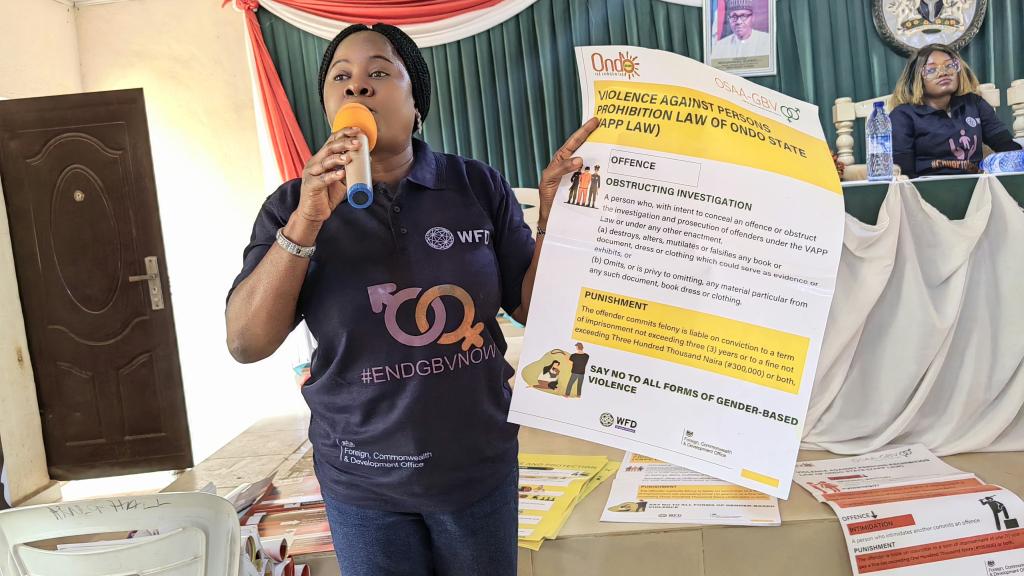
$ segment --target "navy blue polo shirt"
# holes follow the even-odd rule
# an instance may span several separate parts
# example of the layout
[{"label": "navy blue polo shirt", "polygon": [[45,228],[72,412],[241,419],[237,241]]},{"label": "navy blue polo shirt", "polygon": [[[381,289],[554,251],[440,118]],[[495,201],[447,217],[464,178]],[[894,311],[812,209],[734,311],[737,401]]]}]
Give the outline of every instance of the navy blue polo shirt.
[{"label": "navy blue polo shirt", "polygon": [[895,108],[890,115],[893,133],[893,149],[894,163],[901,167],[902,173],[912,178],[920,176],[958,174],[976,172],[983,156],[983,143],[998,152],[1020,149],[1020,145],[1014,142],[1007,126],[999,120],[990,104],[977,94],[970,93],[962,96],[952,96],[949,107],[949,113],[924,105],[903,104]]},{"label": "navy blue polo shirt", "polygon": [[[521,304],[521,286],[534,252],[534,241],[509,184],[497,171],[478,161],[432,152],[424,142],[414,139],[414,164],[408,177],[393,191],[377,184],[374,204],[362,211],[343,203],[323,225],[298,301],[298,319],[304,319],[319,344],[312,357],[311,376],[302,391],[312,413],[309,434],[321,487],[328,495],[351,505],[400,512],[449,511],[465,506],[492,492],[517,464],[517,426],[507,423],[511,392],[508,381],[515,371],[503,358],[507,347],[496,319],[499,307],[511,313]],[[235,287],[256,268],[299,203],[300,180],[291,180],[267,198],[257,218]]]}]

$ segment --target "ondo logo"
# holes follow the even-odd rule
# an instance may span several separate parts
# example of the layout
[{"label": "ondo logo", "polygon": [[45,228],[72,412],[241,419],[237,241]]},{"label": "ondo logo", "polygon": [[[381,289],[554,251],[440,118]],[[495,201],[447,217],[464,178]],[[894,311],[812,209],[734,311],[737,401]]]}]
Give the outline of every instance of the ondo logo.
[{"label": "ondo logo", "polygon": [[630,55],[629,51],[623,54],[621,51],[616,58],[608,58],[596,52],[591,54],[591,61],[593,70],[598,73],[604,73],[624,76],[629,79],[639,76],[639,72],[640,64],[637,56]]}]

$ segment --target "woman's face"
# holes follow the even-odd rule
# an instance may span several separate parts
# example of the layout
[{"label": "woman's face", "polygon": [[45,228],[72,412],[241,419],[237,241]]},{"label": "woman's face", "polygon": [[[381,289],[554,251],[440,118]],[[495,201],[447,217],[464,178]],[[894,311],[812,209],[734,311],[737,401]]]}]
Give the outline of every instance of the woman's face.
[{"label": "woman's face", "polygon": [[934,51],[929,56],[922,70],[925,95],[931,97],[941,97],[947,95],[955,94],[959,88],[959,74],[960,68],[959,61],[944,52]]},{"label": "woman's face", "polygon": [[325,111],[331,122],[342,105],[355,101],[366,106],[371,112],[377,124],[378,134],[375,152],[399,152],[409,145],[416,114],[411,81],[402,61],[388,40],[381,34],[369,30],[357,32],[345,39],[336,50],[326,76],[324,91]]}]

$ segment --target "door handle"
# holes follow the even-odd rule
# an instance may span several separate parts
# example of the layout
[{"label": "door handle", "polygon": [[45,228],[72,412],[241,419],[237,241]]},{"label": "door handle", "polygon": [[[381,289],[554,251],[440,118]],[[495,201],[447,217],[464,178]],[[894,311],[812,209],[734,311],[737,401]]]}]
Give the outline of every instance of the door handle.
[{"label": "door handle", "polygon": [[152,310],[160,310],[164,309],[164,302],[160,278],[158,260],[156,256],[149,256],[144,259],[147,274],[128,276],[129,283],[148,281],[148,291]]}]

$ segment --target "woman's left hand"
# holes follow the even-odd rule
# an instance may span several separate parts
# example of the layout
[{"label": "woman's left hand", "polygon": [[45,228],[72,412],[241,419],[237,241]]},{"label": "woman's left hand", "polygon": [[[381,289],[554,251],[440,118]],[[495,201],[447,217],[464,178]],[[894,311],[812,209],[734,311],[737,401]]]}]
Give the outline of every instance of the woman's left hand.
[{"label": "woman's left hand", "polygon": [[560,182],[565,175],[580,169],[583,165],[583,159],[572,156],[599,125],[599,121],[596,117],[589,120],[570,136],[554,155],[547,167],[542,171],[539,188],[539,196],[540,200],[538,224],[542,228],[546,227],[547,219]]}]

